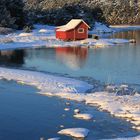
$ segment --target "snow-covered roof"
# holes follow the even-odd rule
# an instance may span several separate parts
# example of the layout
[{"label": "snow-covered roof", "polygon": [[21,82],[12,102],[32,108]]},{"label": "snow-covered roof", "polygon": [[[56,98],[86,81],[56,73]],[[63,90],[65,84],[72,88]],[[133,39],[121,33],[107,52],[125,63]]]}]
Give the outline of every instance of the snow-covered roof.
[{"label": "snow-covered roof", "polygon": [[57,31],[66,31],[76,28],[82,21],[86,26],[87,24],[88,29],[89,28],[91,27],[85,22],[81,19],[73,19],[65,25],[61,26],[59,26],[57,27]]}]

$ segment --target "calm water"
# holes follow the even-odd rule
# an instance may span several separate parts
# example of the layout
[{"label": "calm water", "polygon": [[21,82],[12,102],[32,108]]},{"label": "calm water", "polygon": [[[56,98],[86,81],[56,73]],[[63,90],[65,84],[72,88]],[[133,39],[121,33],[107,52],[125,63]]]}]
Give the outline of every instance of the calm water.
[{"label": "calm water", "polygon": [[113,83],[127,83],[139,86],[140,84],[140,31],[131,31],[127,32],[124,32],[115,34],[110,37],[119,38],[125,38],[130,39],[135,38],[137,42],[136,44],[125,44],[117,46],[101,49],[76,48],[65,48],[37,49],[33,49],[13,51],[2,51],[0,57],[0,64],[3,65],[10,65],[14,64],[17,66],[23,67],[27,69],[31,69],[35,70],[48,72],[62,74],[66,74],[73,77],[78,77],[82,76],[89,77],[93,78],[102,82]]},{"label": "calm water", "polygon": [[[59,126],[64,124],[65,128],[72,127],[84,127],[90,129],[88,140],[96,140],[104,138],[126,137],[138,135],[139,133],[131,129],[131,125],[125,121],[115,118],[111,117],[108,113],[103,112],[99,112],[96,108],[73,102],[71,102],[70,111],[66,112],[65,113],[64,108],[68,107],[64,104],[67,101],[52,97],[54,98],[39,95],[35,89],[27,86],[18,85],[14,82],[10,82],[1,80],[0,85],[0,140],[6,140],[10,139],[15,140],[39,140],[40,137],[44,137],[46,138],[59,136],[64,140],[70,140],[71,138],[66,137],[57,135],[57,132],[63,128]],[[109,83],[129,83],[136,86],[139,90],[140,88],[140,31],[132,31],[130,32],[119,33],[111,36],[117,38],[136,38],[137,42],[136,44],[128,44],[117,46],[101,49],[75,48],[76,47],[71,48],[37,49],[18,50],[12,51],[0,51],[0,65],[8,67],[15,67],[58,74],[77,78],[83,76],[87,79],[94,79]],[[84,112],[90,112],[94,117],[94,121],[88,121],[78,120],[73,117],[73,110],[76,108],[80,108]]]},{"label": "calm water", "polygon": [[[45,137],[46,139],[52,137],[61,137],[62,140],[70,140],[72,138],[56,134],[60,129],[61,131],[60,125],[64,125],[65,128],[74,127],[80,127],[89,128],[90,132],[86,140],[97,140],[105,138],[125,137],[129,137],[134,136],[140,134],[132,129],[131,130],[131,125],[123,120],[111,117],[108,113],[103,112],[99,112],[96,108],[87,106],[83,104],[73,102],[69,101],[71,106],[67,106],[64,104],[68,101],[52,97],[42,96],[38,94],[34,94],[37,92],[35,89],[28,86],[18,85],[14,82],[0,81],[0,140],[40,140],[40,137]],[[78,108],[83,112],[89,112],[94,116],[94,120],[88,121],[78,120],[73,117],[73,109]],[[69,109],[71,110],[67,112],[63,110],[67,107],[71,108]]]}]

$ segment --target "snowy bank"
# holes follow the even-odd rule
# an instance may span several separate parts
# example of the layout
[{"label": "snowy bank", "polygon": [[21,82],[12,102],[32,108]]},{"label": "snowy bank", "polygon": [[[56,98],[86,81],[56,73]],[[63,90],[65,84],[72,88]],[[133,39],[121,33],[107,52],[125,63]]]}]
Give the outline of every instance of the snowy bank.
[{"label": "snowy bank", "polygon": [[112,33],[113,31],[113,29],[106,25],[99,22],[95,22],[94,28],[88,33],[93,34],[97,34],[108,33]]},{"label": "snowy bank", "polygon": [[4,78],[8,80],[14,80],[19,82],[20,83],[34,86],[41,90],[42,93],[52,93],[50,94],[57,93],[72,93],[85,92],[90,89],[92,88],[92,86],[86,83],[81,81],[68,78],[67,78],[56,76],[51,75],[42,73],[41,72],[37,72],[22,70],[13,69],[1,68],[0,66],[0,78]]},{"label": "snowy bank", "polygon": [[123,118],[129,121],[133,124],[133,128],[139,130],[140,130],[140,94],[136,93],[131,95],[119,95],[115,93],[111,93],[106,91],[102,92],[96,92],[87,94],[83,93],[90,89],[94,87],[85,82],[68,78],[50,75],[43,73],[23,70],[0,68],[0,79],[4,78],[8,80],[14,80],[20,83],[30,85],[37,87],[40,91],[40,94],[42,94],[50,96],[58,96],[66,99],[73,100],[81,102],[85,102],[85,104],[88,104],[92,106],[96,106],[100,109],[106,111],[107,111],[114,116],[118,117]]},{"label": "snowy bank", "polygon": [[67,128],[69,129],[64,129],[58,132],[58,134],[66,135],[70,135],[70,136],[78,138],[84,138],[88,135],[89,131],[88,129],[82,128]]},{"label": "snowy bank", "polygon": [[[85,46],[85,47],[89,46],[94,47],[98,46],[103,47],[115,45],[116,43],[120,44],[121,43],[129,43],[129,40],[117,39],[102,39],[96,40],[92,39],[88,39],[80,41],[72,41],[68,42],[56,39],[55,36],[55,28],[54,26],[40,25],[35,25],[35,29],[31,32],[33,33],[25,33],[22,31],[18,31],[14,33],[6,35],[0,35],[0,50],[16,49],[23,48],[38,48],[43,47],[47,48],[61,47],[82,46],[82,47]],[[99,32],[103,33],[104,32],[111,32],[112,30],[110,28],[100,24],[101,23],[96,23],[95,29],[92,30],[94,31],[90,31],[90,33]],[[101,27],[102,26],[104,27]]]}]

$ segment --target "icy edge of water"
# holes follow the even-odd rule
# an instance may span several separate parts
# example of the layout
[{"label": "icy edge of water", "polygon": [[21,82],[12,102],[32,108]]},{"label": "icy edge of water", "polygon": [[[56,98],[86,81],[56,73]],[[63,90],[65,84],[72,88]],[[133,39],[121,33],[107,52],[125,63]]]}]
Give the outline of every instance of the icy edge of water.
[{"label": "icy edge of water", "polygon": [[18,83],[25,84],[37,87],[42,93],[47,92],[54,94],[55,93],[62,93],[60,92],[69,93],[76,93],[81,92],[83,93],[92,88],[93,88],[93,86],[88,84],[88,83],[78,80],[73,80],[75,79],[61,77],[43,73],[39,72],[24,70],[12,69],[4,68],[0,67],[0,78],[3,78],[9,80],[14,80],[18,82]]},{"label": "icy edge of water", "polygon": [[87,94],[83,93],[94,86],[88,84],[88,83],[73,79],[55,76],[50,75],[39,72],[37,72],[22,70],[4,68],[0,67],[0,79],[14,80],[20,83],[20,84],[24,84],[33,86],[37,87],[40,91],[40,94],[43,94],[49,96],[58,96],[58,97],[85,103],[86,104],[93,106],[97,106],[101,111],[105,111],[109,112],[112,116],[120,117],[125,119],[133,124],[133,128],[137,130],[140,130],[140,94],[128,95],[119,96],[114,93],[104,92],[96,92]]}]

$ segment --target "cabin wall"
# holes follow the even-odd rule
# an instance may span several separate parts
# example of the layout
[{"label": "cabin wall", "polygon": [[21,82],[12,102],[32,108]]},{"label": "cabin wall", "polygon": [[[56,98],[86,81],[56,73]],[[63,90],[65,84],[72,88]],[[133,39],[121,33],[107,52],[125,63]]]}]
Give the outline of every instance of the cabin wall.
[{"label": "cabin wall", "polygon": [[66,32],[67,40],[74,40],[74,29],[72,30],[70,30]]},{"label": "cabin wall", "polygon": [[[79,40],[88,38],[88,29],[87,25],[86,25],[83,23],[80,24],[74,29],[67,31],[57,31],[57,28],[56,31],[56,38],[60,39],[68,41],[66,40]],[[81,33],[78,32],[79,28],[83,28],[85,30],[83,31],[85,32]]]},{"label": "cabin wall", "polygon": [[56,31],[56,38],[64,40],[68,39],[67,38],[67,36],[65,32],[60,31]]},{"label": "cabin wall", "polygon": [[[81,39],[85,39],[88,38],[88,28],[84,23],[80,23],[82,24],[78,24],[80,25],[76,27],[78,28],[75,29],[75,35],[77,40]],[[79,28],[83,28],[84,29],[84,33],[80,33],[78,32]]]}]

